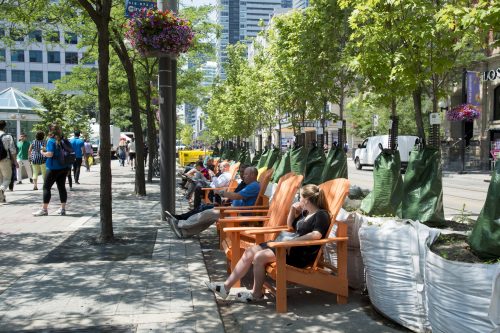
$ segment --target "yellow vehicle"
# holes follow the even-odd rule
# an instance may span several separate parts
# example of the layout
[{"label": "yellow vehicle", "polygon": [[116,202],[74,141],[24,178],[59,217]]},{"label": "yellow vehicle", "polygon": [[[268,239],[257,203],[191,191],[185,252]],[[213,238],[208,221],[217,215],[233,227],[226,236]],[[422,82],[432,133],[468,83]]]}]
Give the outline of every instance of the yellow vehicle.
[{"label": "yellow vehicle", "polygon": [[179,159],[179,163],[181,166],[185,166],[191,163],[193,163],[201,159],[202,161],[208,154],[208,156],[212,155],[213,151],[195,150],[180,150],[178,151]]}]

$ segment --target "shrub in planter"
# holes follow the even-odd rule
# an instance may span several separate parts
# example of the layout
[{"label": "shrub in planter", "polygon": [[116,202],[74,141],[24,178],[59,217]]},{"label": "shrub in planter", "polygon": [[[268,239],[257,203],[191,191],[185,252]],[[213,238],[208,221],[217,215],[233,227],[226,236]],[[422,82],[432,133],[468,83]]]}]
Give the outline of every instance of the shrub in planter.
[{"label": "shrub in planter", "polygon": [[125,24],[126,31],[125,36],[132,46],[138,50],[138,52],[145,56],[165,56],[170,55],[176,57],[180,54],[187,52],[193,43],[194,33],[191,27],[191,23],[187,20],[177,17],[172,11],[168,10],[163,11],[155,8],[144,8],[134,14],[132,18]]}]

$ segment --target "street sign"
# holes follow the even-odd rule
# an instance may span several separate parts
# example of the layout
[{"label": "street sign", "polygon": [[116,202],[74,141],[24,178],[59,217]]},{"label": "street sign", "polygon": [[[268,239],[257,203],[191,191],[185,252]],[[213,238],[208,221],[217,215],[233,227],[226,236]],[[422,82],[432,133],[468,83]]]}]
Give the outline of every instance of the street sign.
[{"label": "street sign", "polygon": [[144,0],[138,1],[140,0],[126,0],[125,3],[125,15],[127,18],[131,18],[134,13],[141,10],[143,8],[156,8],[157,6],[157,1],[152,1]]},{"label": "street sign", "polygon": [[303,121],[305,122],[301,122],[298,124],[302,127],[316,127],[317,122],[315,121]]},{"label": "street sign", "polygon": [[440,115],[439,113],[430,113],[430,125],[439,125],[441,124],[441,120]]},{"label": "street sign", "polygon": [[343,127],[343,121],[341,120],[339,121],[337,121],[337,127],[340,129],[344,128]]},{"label": "street sign", "polygon": [[379,125],[379,117],[378,115],[374,115],[372,116],[373,120],[373,126],[376,127]]}]

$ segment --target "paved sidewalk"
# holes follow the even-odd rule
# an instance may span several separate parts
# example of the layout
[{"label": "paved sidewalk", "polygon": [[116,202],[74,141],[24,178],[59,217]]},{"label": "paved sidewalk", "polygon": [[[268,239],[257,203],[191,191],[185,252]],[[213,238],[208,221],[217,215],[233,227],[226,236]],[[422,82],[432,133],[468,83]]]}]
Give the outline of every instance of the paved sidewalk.
[{"label": "paved sidewalk", "polygon": [[[112,161],[113,185],[113,226],[118,243],[106,246],[95,244],[94,239],[99,233],[99,166],[94,166],[91,172],[82,172],[80,183],[69,194],[66,217],[56,215],[59,199],[54,187],[48,217],[33,217],[31,213],[41,206],[42,190],[33,191],[30,183],[16,185],[14,192],[7,192],[7,203],[0,206],[0,332],[246,332],[406,332],[407,330],[385,319],[374,311],[367,297],[351,290],[348,305],[335,304],[335,295],[291,286],[289,293],[289,313],[276,314],[274,300],[250,305],[218,300],[203,284],[204,280],[222,280],[226,277],[225,256],[218,248],[215,228],[210,228],[198,237],[184,240],[177,240],[166,222],[160,221],[159,180],[147,185],[147,197],[139,198],[132,194],[134,175],[128,167],[119,167],[117,161]],[[184,212],[188,209],[181,193],[177,193],[177,211]],[[250,276],[243,283],[248,286]]]},{"label": "paved sidewalk", "polygon": [[42,190],[34,191],[28,181],[16,186],[14,192],[7,192],[7,203],[0,206],[0,326],[0,332],[30,331],[59,332],[63,331],[94,332],[223,332],[223,327],[213,294],[205,289],[202,281],[208,278],[198,239],[177,240],[166,223],[160,221],[159,194],[158,180],[147,186],[147,198],[138,198],[133,194],[133,172],[127,167],[119,167],[117,161],[113,161],[113,220],[115,235],[122,243],[110,247],[92,244],[92,238],[99,234],[99,166],[94,166],[91,172],[82,171],[80,185],[74,183],[74,191],[68,192],[67,216],[55,215],[59,200],[57,190],[54,186],[48,217],[33,217],[32,212],[39,208],[42,200]]}]

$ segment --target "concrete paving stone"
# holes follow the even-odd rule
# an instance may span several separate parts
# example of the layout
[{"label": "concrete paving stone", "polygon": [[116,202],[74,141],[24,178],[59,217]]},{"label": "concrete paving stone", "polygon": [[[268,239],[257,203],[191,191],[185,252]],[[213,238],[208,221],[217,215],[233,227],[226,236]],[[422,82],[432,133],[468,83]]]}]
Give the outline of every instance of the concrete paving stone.
[{"label": "concrete paving stone", "polygon": [[137,327],[136,333],[162,333],[167,332],[167,324],[165,323],[149,323],[145,324],[138,324]]}]

